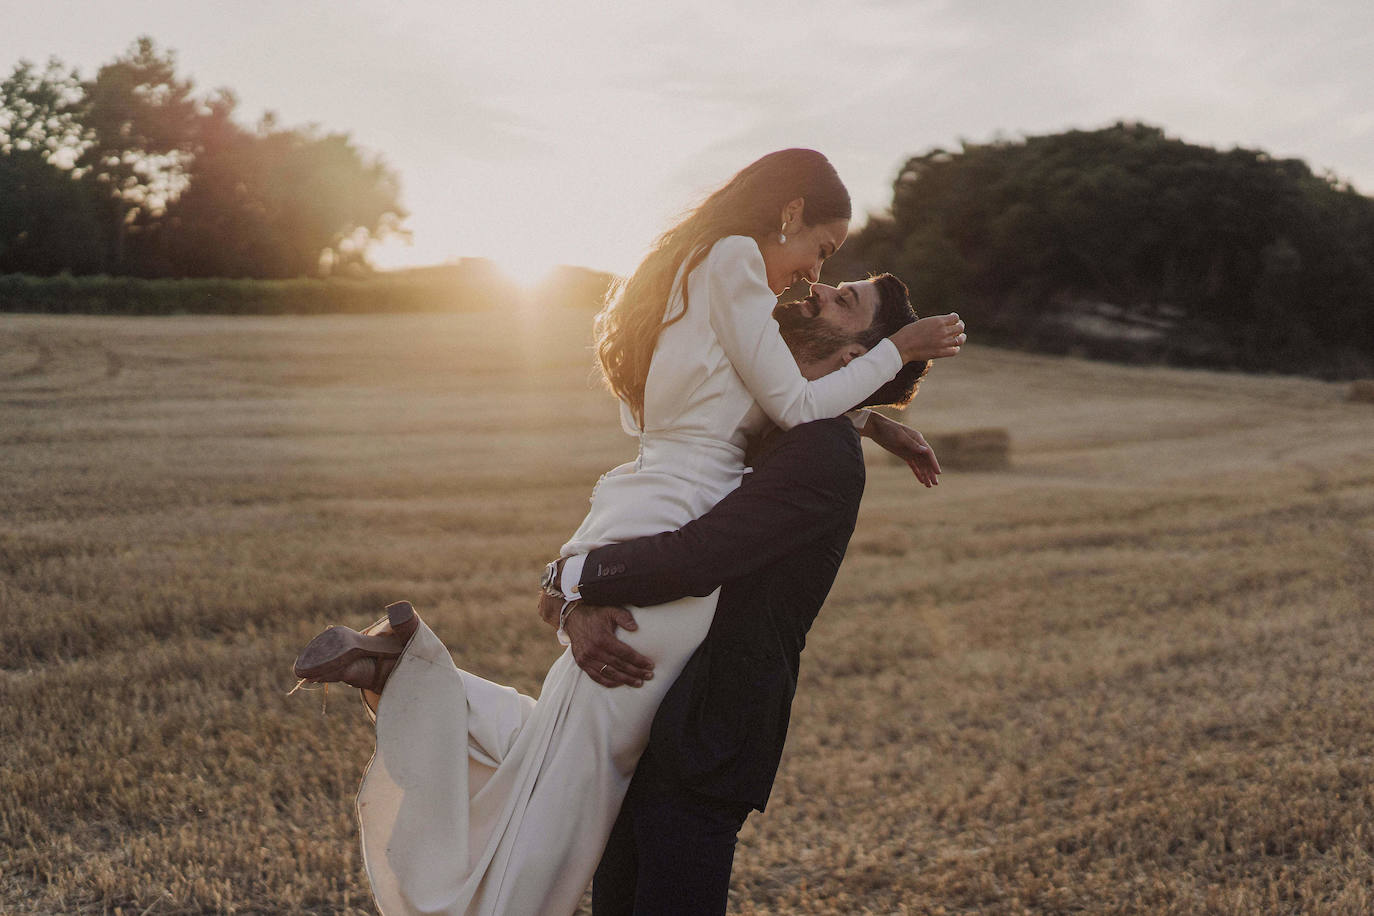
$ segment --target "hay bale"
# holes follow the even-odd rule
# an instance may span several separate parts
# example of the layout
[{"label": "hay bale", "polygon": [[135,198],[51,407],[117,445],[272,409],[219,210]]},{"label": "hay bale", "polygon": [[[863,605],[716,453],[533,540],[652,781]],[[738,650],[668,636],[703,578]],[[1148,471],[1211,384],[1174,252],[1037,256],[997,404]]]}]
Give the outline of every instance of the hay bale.
[{"label": "hay bale", "polygon": [[981,471],[1004,470],[1010,467],[1010,439],[1008,431],[1003,428],[984,428],[958,432],[940,433],[925,433],[926,439],[935,451],[942,469],[957,471]]},{"label": "hay bale", "polygon": [[1367,379],[1363,380],[1357,380],[1352,382],[1348,391],[1348,400],[1352,402],[1374,403],[1374,379]]}]

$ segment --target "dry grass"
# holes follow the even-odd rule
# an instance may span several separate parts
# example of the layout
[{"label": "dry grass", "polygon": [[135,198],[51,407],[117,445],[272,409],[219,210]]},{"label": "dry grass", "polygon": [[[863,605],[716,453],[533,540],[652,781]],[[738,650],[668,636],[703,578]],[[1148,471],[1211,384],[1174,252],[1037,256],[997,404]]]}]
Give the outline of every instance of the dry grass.
[{"label": "dry grass", "polygon": [[[742,914],[1049,913],[1367,913],[1374,909],[1374,663],[1374,422],[1340,385],[1112,366],[973,349],[933,373],[910,416],[926,432],[1005,427],[1017,449],[1012,471],[948,476],[936,491],[918,489],[903,469],[875,461],[851,555],[806,652],[789,749],[770,810],[747,825],[737,859],[733,910]],[[336,691],[322,717],[317,695],[286,697],[293,651],[324,623],[367,621],[387,599],[410,597],[471,669],[532,691],[557,648],[531,612],[533,576],[579,519],[595,475],[633,453],[587,368],[585,315],[544,323],[481,314],[447,317],[97,319],[0,316],[0,628],[6,643],[0,666],[0,911],[12,913],[371,912],[350,806],[372,737],[351,696]]]}]

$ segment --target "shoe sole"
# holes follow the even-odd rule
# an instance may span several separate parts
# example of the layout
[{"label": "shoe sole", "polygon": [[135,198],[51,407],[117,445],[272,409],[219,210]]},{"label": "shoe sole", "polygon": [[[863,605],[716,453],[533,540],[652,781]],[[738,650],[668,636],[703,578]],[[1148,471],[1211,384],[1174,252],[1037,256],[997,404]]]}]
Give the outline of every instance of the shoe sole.
[{"label": "shoe sole", "polygon": [[386,609],[392,632],[380,635],[365,635],[345,626],[331,626],[309,642],[292,665],[296,677],[308,680],[328,679],[340,673],[352,662],[364,657],[372,657],[380,659],[399,657],[418,625],[418,619],[410,602],[403,601],[389,605]]}]

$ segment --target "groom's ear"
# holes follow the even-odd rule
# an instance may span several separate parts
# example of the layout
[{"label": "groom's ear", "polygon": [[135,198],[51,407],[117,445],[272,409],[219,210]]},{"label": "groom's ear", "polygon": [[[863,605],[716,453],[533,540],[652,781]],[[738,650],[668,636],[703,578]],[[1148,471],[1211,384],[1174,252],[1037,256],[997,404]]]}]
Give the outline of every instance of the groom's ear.
[{"label": "groom's ear", "polygon": [[854,343],[846,346],[841,353],[841,366],[847,366],[854,359],[866,353],[868,349],[860,344]]}]

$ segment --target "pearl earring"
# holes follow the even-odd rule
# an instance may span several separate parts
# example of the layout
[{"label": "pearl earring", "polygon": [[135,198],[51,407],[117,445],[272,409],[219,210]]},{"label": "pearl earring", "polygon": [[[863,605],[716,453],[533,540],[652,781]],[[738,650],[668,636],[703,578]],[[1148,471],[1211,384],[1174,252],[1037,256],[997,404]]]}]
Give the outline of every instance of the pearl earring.
[{"label": "pearl earring", "polygon": [[780,245],[785,244],[787,240],[785,233],[786,223],[783,223],[779,233],[778,240]]}]

